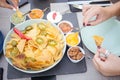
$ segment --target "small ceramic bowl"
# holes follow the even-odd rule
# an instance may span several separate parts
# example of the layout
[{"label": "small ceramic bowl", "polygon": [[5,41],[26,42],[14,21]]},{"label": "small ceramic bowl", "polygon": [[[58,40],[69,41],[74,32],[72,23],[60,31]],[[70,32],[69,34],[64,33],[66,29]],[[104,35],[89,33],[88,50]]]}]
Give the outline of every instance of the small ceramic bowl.
[{"label": "small ceramic bowl", "polygon": [[73,47],[79,45],[79,44],[81,41],[80,37],[78,32],[70,32],[66,34],[66,43],[69,47]]},{"label": "small ceramic bowl", "polygon": [[58,27],[62,30],[64,34],[68,34],[67,33],[72,31],[73,29],[73,24],[69,21],[64,20],[58,23]]},{"label": "small ceramic bowl", "polygon": [[62,19],[62,14],[60,12],[54,11],[52,11],[48,13],[47,16],[47,20],[53,23],[57,23],[61,21]]},{"label": "small ceramic bowl", "polygon": [[14,13],[10,18],[10,22],[15,25],[19,24],[25,21],[26,20],[26,16],[20,17],[17,16],[17,13]]},{"label": "small ceramic bowl", "polygon": [[32,19],[42,19],[44,16],[44,11],[40,9],[32,9],[30,13],[28,15],[29,18]]},{"label": "small ceramic bowl", "polygon": [[81,61],[85,56],[83,55],[85,55],[85,51],[83,50],[84,49],[79,46],[74,46],[76,47],[70,47],[67,52],[67,55],[71,62],[72,60],[73,63],[77,63]]}]

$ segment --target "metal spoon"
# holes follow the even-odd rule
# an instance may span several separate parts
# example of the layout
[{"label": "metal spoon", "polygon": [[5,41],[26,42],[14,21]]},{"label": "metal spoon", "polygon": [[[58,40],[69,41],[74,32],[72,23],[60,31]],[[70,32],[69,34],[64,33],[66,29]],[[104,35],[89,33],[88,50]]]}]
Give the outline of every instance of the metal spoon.
[{"label": "metal spoon", "polygon": [[47,8],[43,9],[43,13],[44,12],[48,9],[49,9],[49,7],[45,7]]},{"label": "metal spoon", "polygon": [[24,16],[30,13],[31,11],[31,10],[27,12],[22,15]]}]

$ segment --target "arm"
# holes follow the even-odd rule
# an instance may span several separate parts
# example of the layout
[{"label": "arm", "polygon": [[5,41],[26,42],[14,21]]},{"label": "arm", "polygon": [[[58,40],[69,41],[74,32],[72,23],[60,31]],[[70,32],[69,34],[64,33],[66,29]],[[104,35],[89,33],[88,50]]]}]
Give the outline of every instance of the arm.
[{"label": "arm", "polygon": [[112,16],[120,16],[120,1],[116,3],[109,7],[105,7],[109,9],[112,14]]}]

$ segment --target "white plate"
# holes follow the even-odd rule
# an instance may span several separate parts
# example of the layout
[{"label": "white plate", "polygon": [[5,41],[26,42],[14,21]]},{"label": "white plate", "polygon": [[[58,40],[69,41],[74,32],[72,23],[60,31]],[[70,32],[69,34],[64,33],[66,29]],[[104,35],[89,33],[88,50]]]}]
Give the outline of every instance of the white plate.
[{"label": "white plate", "polygon": [[104,42],[103,40],[102,47],[103,47],[112,52],[112,53],[118,55],[116,56],[120,56],[120,21],[119,21],[114,18],[112,18],[102,23],[95,26],[86,27],[81,30],[81,34],[82,40],[84,44],[91,52],[96,53],[97,49],[97,48],[93,39],[93,36],[96,35],[103,36],[104,38]]}]

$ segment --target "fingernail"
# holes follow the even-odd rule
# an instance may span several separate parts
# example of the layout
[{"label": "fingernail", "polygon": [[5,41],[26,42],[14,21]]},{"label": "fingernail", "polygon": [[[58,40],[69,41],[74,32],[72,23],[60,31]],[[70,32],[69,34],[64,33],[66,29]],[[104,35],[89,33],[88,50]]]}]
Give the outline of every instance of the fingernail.
[{"label": "fingernail", "polygon": [[13,7],[13,9],[11,10],[15,11],[17,10]]},{"label": "fingernail", "polygon": [[85,22],[83,22],[83,26],[85,26]]},{"label": "fingernail", "polygon": [[102,47],[98,46],[96,47],[99,49]]},{"label": "fingernail", "polygon": [[87,24],[87,26],[91,26],[91,24]]},{"label": "fingernail", "polygon": [[106,59],[104,58],[100,58],[102,59],[100,60],[105,62]]},{"label": "fingernail", "polygon": [[19,9],[18,6],[17,9]]}]

